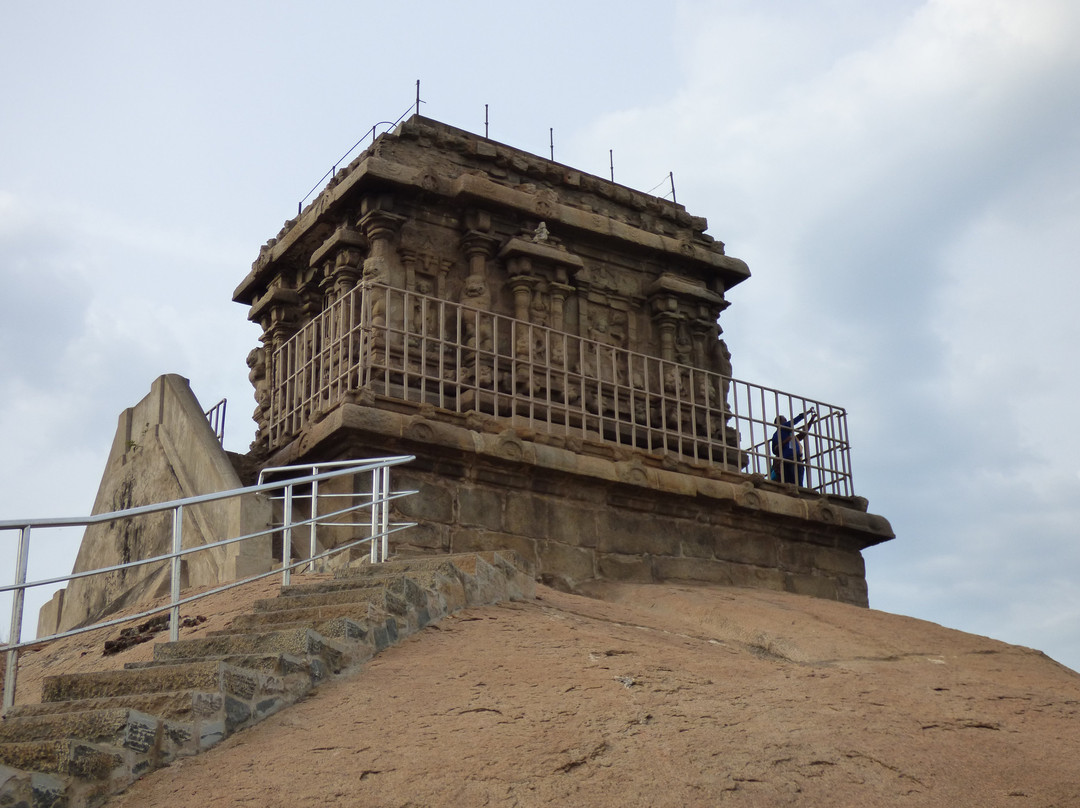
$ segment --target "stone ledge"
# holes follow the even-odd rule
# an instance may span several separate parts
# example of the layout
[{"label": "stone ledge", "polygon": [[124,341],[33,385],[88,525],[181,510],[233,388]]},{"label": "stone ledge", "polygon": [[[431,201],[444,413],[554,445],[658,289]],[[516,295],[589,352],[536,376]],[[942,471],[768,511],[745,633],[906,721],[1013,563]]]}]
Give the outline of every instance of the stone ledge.
[{"label": "stone ledge", "polygon": [[321,421],[307,426],[304,436],[271,455],[268,464],[281,465],[296,462],[315,452],[341,451],[342,435],[350,432],[387,451],[432,455],[433,448],[439,455],[474,456],[497,466],[524,465],[545,473],[591,479],[630,490],[639,489],[708,502],[709,506],[762,514],[809,524],[854,538],[859,551],[895,537],[887,518],[866,512],[866,500],[858,497],[823,496],[804,493],[760,477],[716,469],[673,470],[643,464],[638,458],[659,459],[624,447],[611,447],[618,460],[579,454],[558,446],[535,442],[526,430],[479,431],[451,422],[465,419],[452,413],[431,413],[432,417],[371,407],[354,403],[345,403],[328,412]]}]

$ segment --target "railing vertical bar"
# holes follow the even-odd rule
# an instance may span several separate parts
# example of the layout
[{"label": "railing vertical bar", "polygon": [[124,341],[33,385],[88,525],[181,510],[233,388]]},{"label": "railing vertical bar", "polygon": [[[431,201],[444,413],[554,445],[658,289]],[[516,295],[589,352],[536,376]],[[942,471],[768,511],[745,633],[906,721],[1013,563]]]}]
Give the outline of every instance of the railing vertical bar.
[{"label": "railing vertical bar", "polygon": [[389,513],[390,506],[388,498],[390,491],[390,466],[384,466],[376,472],[382,475],[382,479],[381,492],[383,499],[382,505],[380,510],[381,518],[381,556],[380,561],[385,562],[388,558]]},{"label": "railing vertical bar", "polygon": [[[20,588],[13,590],[13,598],[9,638],[9,643],[14,646],[21,642],[21,638],[30,536],[31,527],[27,525],[20,529],[17,550],[15,584]],[[19,652],[18,648],[12,648],[7,652],[2,711],[4,715],[13,706],[15,695]]]},{"label": "railing vertical bar", "polygon": [[[317,537],[317,518],[319,481],[315,479],[312,483],[311,500],[311,512],[310,516],[311,520],[309,542],[309,558],[312,559],[308,568],[313,574],[316,570],[316,563],[313,558],[318,554]],[[317,465],[312,472],[316,474],[319,472]]]},{"label": "railing vertical bar", "polygon": [[183,505],[178,505],[173,511],[171,575],[170,601],[171,605],[170,614],[170,641],[177,642],[179,638],[179,626],[180,618],[178,602],[180,598],[181,572],[182,559],[180,554],[183,544]]},{"label": "railing vertical bar", "polygon": [[282,586],[290,585],[291,573],[292,537],[293,511],[293,483],[288,483],[285,487],[282,538]]},{"label": "railing vertical bar", "polygon": [[376,563],[380,562],[379,553],[380,548],[378,531],[381,523],[381,516],[379,512],[382,496],[380,490],[381,477],[377,468],[371,471],[372,478],[371,487],[371,499],[372,505],[370,515],[370,563]]},{"label": "railing vertical bar", "polygon": [[[769,472],[773,463],[770,441],[778,414],[790,420],[808,407],[836,415],[836,424],[811,428],[804,460],[807,482],[824,493],[851,493],[849,448],[845,438],[828,439],[833,428],[846,433],[843,413],[798,396],[744,382],[669,358],[650,356],[596,338],[579,336],[511,316],[494,314],[431,295],[367,282],[350,292],[352,308],[363,307],[359,330],[366,337],[331,351],[328,345],[344,339],[345,295],[330,304],[322,330],[303,329],[283,344],[272,367],[274,393],[270,402],[271,440],[276,446],[295,435],[319,408],[336,405],[339,389],[365,388],[377,395],[400,396],[460,412],[471,410],[516,419],[532,428],[576,434],[752,473]],[[370,317],[373,293],[389,319],[379,322],[377,335]],[[354,356],[358,372],[343,382],[342,356]],[[312,401],[315,390],[327,400]]]}]

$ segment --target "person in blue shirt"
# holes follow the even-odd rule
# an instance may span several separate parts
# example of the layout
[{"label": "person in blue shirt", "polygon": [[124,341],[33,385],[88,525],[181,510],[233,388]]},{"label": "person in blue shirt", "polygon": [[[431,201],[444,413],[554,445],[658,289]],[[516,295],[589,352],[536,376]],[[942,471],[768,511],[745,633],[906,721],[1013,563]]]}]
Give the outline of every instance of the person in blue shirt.
[{"label": "person in blue shirt", "polygon": [[[816,411],[812,409],[795,416],[791,421],[779,414],[773,422],[777,428],[770,440],[772,458],[770,479],[776,481],[794,483],[801,487],[803,483],[805,470],[802,443],[810,426],[817,417]],[[800,429],[795,429],[800,422],[804,423]]]}]

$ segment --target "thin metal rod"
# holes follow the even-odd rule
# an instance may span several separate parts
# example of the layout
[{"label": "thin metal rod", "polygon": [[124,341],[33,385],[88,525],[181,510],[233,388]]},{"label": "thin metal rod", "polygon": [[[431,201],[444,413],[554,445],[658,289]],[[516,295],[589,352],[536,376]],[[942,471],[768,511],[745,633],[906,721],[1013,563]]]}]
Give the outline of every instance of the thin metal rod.
[{"label": "thin metal rod", "polygon": [[377,564],[380,560],[380,548],[377,540],[378,529],[381,524],[380,508],[382,507],[382,495],[380,489],[381,475],[377,469],[372,471],[372,506],[370,514],[370,535],[372,539],[370,561]]},{"label": "thin metal rod", "polygon": [[[20,649],[28,646],[65,638],[122,624],[138,621],[150,616],[167,612],[171,607],[168,603],[158,607],[94,624],[83,626],[61,633],[20,643],[15,648]],[[182,607],[187,604],[279,573],[275,568],[264,573],[256,574],[240,580],[181,598],[177,604]],[[322,559],[372,540],[370,537],[364,537],[320,553],[318,558]],[[397,532],[417,526],[415,522],[394,524],[390,532]],[[307,558],[293,563],[292,567],[299,567],[308,563]],[[169,558],[167,554],[151,560],[158,561]],[[413,490],[412,494],[419,493]]]},{"label": "thin metal rod", "polygon": [[485,126],[485,138],[489,138],[489,119],[488,115],[489,109],[489,105],[485,103],[485,118],[484,122]]},{"label": "thin metal rod", "polygon": [[170,610],[170,640],[175,643],[179,638],[179,622],[180,618],[178,602],[180,598],[181,570],[182,560],[179,554],[182,548],[183,510],[183,506],[178,504],[173,513],[173,527],[172,532],[173,536],[172,549],[173,555],[171,565],[171,591],[170,602],[173,606]]},{"label": "thin metal rod", "polygon": [[614,182],[614,178],[613,155],[613,149],[609,149],[609,157],[610,171],[611,181]]},{"label": "thin metal rod", "polygon": [[416,79],[416,114],[419,115],[420,111],[420,79]]},{"label": "thin metal rod", "polygon": [[553,127],[549,129],[549,138],[550,156],[552,161],[554,161],[553,131]]},{"label": "thin metal rod", "polygon": [[309,572],[316,572],[316,566],[314,558],[317,554],[317,524],[318,492],[318,479],[312,482],[311,507],[310,541],[309,546],[309,558],[312,559],[309,565]]},{"label": "thin metal rod", "polygon": [[[45,518],[29,520],[0,520],[0,530],[20,529],[29,524],[35,527],[69,527],[108,523],[120,519],[173,510],[178,504],[188,506],[226,499],[246,494],[280,490],[283,486],[283,482],[269,482],[243,488],[217,492],[145,506],[141,506],[102,514],[80,517]],[[387,463],[394,465],[413,461],[416,456],[402,455],[357,462],[352,464],[342,463],[344,467],[331,472],[324,472],[318,475],[307,475],[289,480],[291,485],[303,485],[311,482],[317,477],[324,480],[348,474],[362,473]],[[285,468],[311,468],[308,466],[284,467]],[[321,464],[327,466],[335,464]]]},{"label": "thin metal rod", "polygon": [[380,528],[382,539],[381,561],[386,561],[388,557],[389,500],[385,497],[390,491],[390,480],[389,467],[384,467],[375,473],[382,475],[382,484],[381,523]]},{"label": "thin metal rod", "polygon": [[[17,552],[15,583],[18,587],[14,592],[10,628],[9,643],[14,646],[20,643],[23,615],[29,546],[30,526],[24,526],[20,531]],[[14,703],[19,652],[17,648],[11,648],[7,655],[3,697],[3,714],[7,713]]]},{"label": "thin metal rod", "polygon": [[669,177],[671,185],[672,201],[677,204],[677,202],[675,190],[675,186],[673,176],[673,172],[669,172]]},{"label": "thin metal rod", "polygon": [[282,585],[286,586],[290,584],[291,564],[291,543],[293,500],[293,484],[288,484],[285,489],[285,498],[283,520],[282,543],[282,568],[283,572]]}]

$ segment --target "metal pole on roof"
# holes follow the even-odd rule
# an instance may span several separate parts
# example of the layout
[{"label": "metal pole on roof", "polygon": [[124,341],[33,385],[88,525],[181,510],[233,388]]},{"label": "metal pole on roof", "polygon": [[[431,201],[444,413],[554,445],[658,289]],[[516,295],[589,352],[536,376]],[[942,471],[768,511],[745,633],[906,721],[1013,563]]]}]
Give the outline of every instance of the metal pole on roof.
[{"label": "metal pole on roof", "polygon": [[416,81],[416,114],[419,115],[420,109],[420,81],[418,78]]},{"label": "metal pole on roof", "polygon": [[552,161],[554,161],[553,135],[553,128],[549,128],[549,140],[550,156]]},{"label": "metal pole on roof", "polygon": [[485,104],[485,138],[489,138],[489,129],[488,108],[488,104]]},{"label": "metal pole on roof", "polygon": [[609,149],[610,172],[611,176],[611,181],[614,182],[613,154],[613,150]]},{"label": "metal pole on roof", "polygon": [[669,176],[671,187],[672,199],[673,203],[677,204],[674,181],[673,178],[673,172],[669,172]]}]

